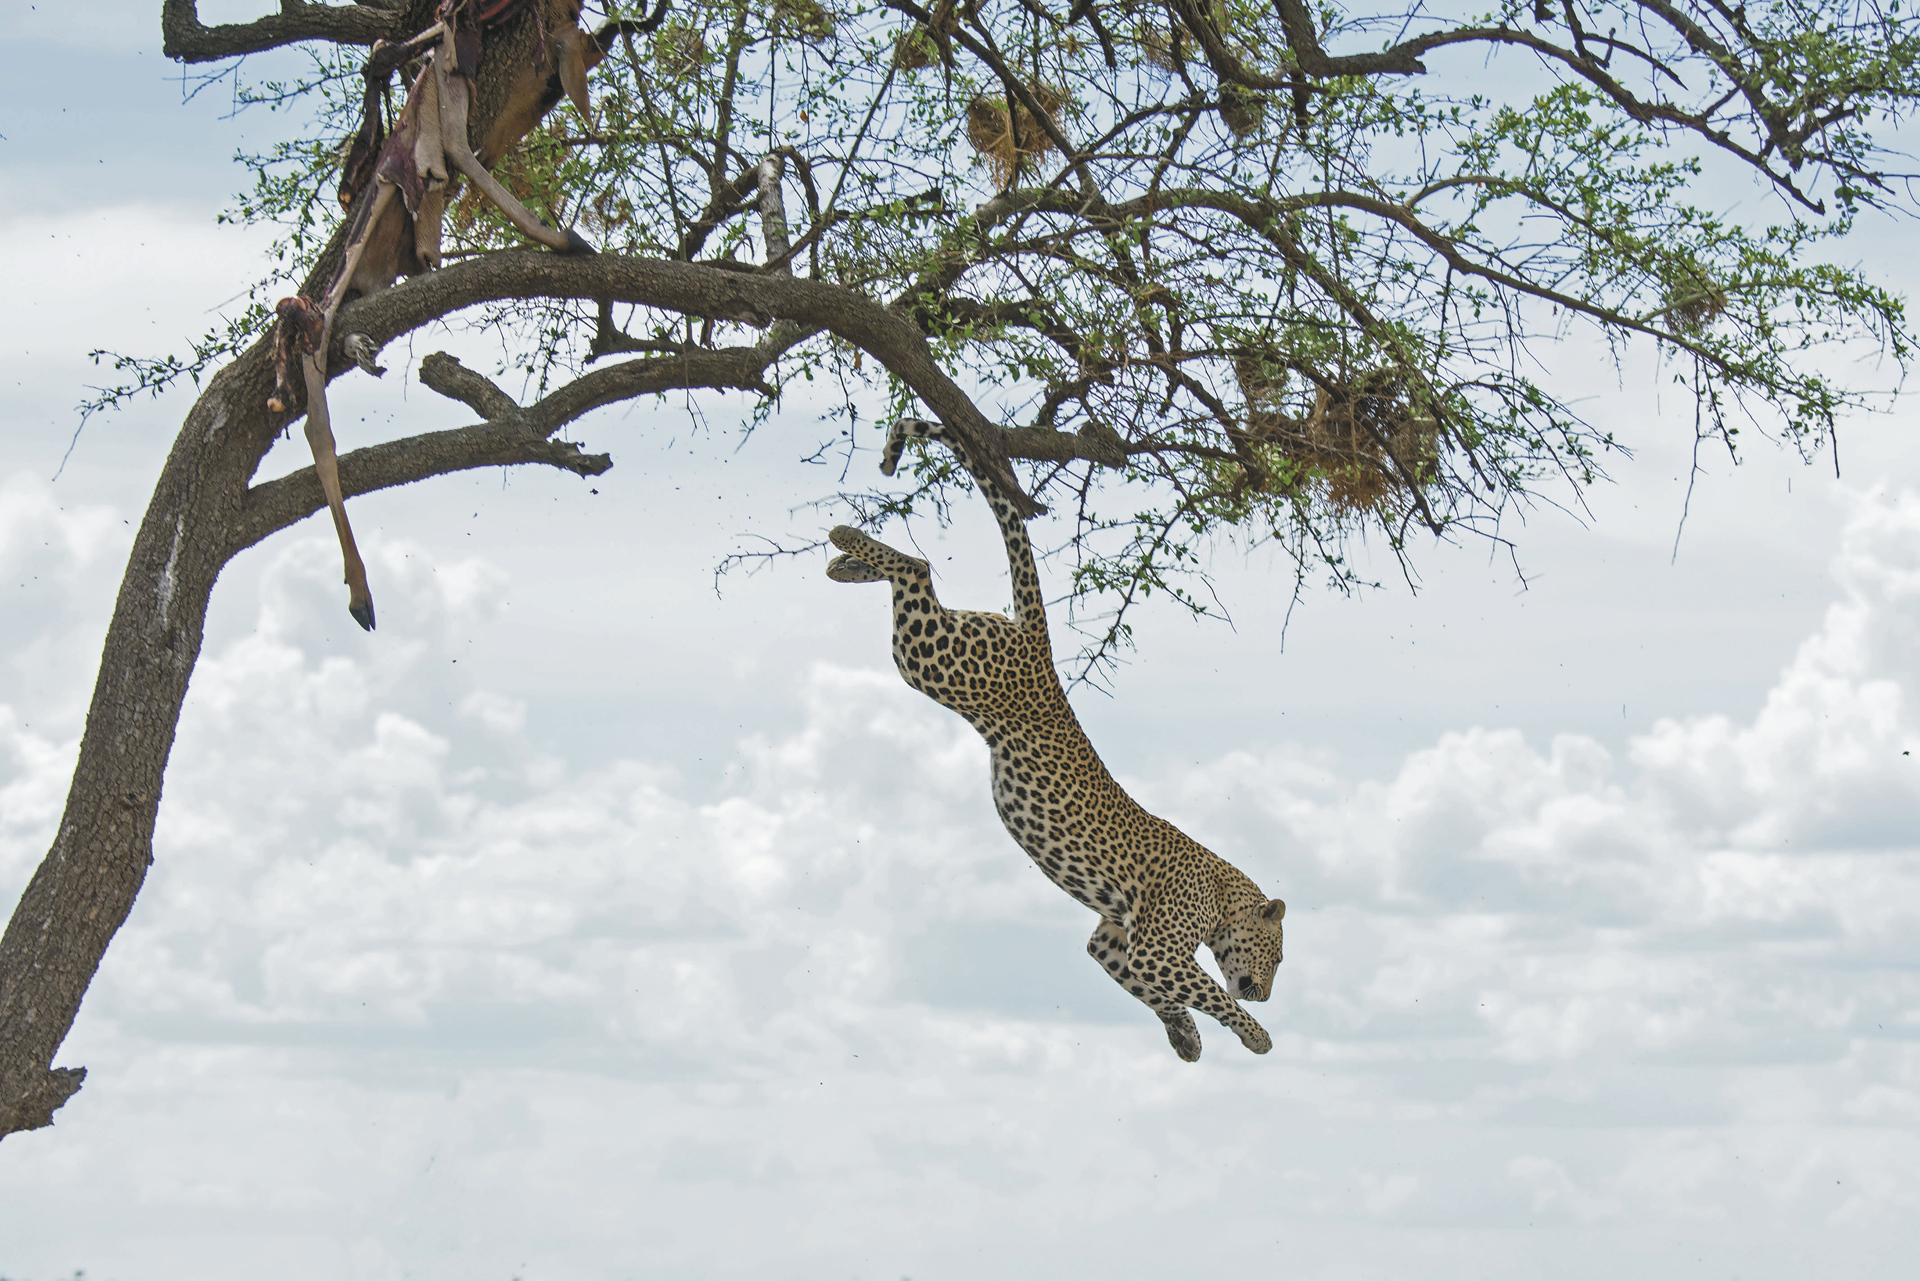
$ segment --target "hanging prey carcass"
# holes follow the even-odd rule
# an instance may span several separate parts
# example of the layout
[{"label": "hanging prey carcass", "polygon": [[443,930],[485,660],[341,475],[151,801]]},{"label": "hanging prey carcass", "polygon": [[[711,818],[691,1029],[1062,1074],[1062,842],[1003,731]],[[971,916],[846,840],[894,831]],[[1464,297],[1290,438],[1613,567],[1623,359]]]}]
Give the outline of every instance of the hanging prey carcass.
[{"label": "hanging prey carcass", "polygon": [[[590,34],[579,27],[580,0],[442,0],[435,25],[406,42],[377,42],[368,59],[364,118],[344,164],[340,200],[353,212],[342,264],[320,304],[300,295],[277,304],[276,383],[268,408],[284,413],[304,399],[308,443],[342,549],[351,616],[366,630],[375,626],[372,600],[344,507],[326,397],[327,367],[334,317],[345,300],[388,288],[396,278],[439,267],[442,220],[452,184],[464,177],[530,239],[561,253],[590,253],[594,250],[573,230],[549,227],[502,186],[489,170],[556,105],[563,93],[588,117],[587,77],[620,33],[652,30],[665,16],[666,0],[644,21],[614,21]],[[508,79],[505,96],[475,148],[469,136],[469,118],[485,33],[504,27],[532,9],[532,49]],[[381,104],[393,71],[423,57],[424,61],[390,135],[385,130]],[[349,352],[371,369],[371,352],[356,349],[350,335]]]}]

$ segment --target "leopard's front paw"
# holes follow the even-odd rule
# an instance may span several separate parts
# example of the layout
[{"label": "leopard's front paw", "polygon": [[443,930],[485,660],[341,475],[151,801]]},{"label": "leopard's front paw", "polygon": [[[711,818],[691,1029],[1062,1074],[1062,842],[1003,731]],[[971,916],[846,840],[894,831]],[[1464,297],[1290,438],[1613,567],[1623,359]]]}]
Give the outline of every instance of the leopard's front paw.
[{"label": "leopard's front paw", "polygon": [[1179,1058],[1187,1062],[1196,1062],[1200,1059],[1202,1046],[1197,1027],[1191,1015],[1183,1009],[1177,1016],[1163,1019],[1169,1042]]},{"label": "leopard's front paw", "polygon": [[1272,1041],[1270,1035],[1258,1024],[1249,1020],[1246,1026],[1238,1031],[1241,1042],[1247,1049],[1256,1054],[1266,1054],[1272,1049]]}]

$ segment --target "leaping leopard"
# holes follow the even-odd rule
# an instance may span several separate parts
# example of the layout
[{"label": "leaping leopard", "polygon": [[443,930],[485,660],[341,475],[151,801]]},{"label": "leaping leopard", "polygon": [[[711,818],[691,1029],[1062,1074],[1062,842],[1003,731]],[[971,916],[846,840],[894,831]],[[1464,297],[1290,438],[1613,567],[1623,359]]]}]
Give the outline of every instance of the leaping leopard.
[{"label": "leaping leopard", "polygon": [[1120,985],[1160,1016],[1172,1047],[1183,1061],[1197,1061],[1202,1045],[1189,1006],[1217,1019],[1257,1055],[1271,1049],[1270,1035],[1194,959],[1199,943],[1207,943],[1226,979],[1246,1001],[1266,1001],[1282,956],[1284,901],[1267,899],[1251,879],[1164,820],[1145,811],[1112,779],[1079,724],[1056,675],[1039,580],[1026,529],[1005,497],[936,423],[908,418],[892,425],[882,459],[882,472],[892,476],[908,437],[940,440],[952,449],[987,497],[1006,544],[1014,593],[1014,615],[946,609],[936,600],[928,565],[845,525],[834,528],[828,537],[844,553],[828,563],[827,576],[842,583],[893,582],[893,658],[905,682],[972,723],[990,747],[994,801],[1008,832],[1054,883],[1101,916],[1086,949]]}]

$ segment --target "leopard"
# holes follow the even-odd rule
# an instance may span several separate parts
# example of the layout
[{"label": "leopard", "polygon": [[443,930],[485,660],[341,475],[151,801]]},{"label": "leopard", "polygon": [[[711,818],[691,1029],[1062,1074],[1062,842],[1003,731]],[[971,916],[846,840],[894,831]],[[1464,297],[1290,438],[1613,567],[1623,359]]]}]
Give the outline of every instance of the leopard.
[{"label": "leopard", "polygon": [[[990,505],[1005,545],[1013,590],[1011,614],[949,609],[937,600],[928,562],[900,551],[849,525],[833,527],[827,538],[840,553],[828,562],[827,577],[841,584],[888,582],[892,585],[892,658],[905,683],[965,719],[984,739],[990,752],[992,797],[1003,826],[1048,879],[1100,918],[1085,949],[1112,979],[1160,1018],[1173,1051],[1186,1063],[1199,1060],[1202,1043],[1191,1010],[1222,1023],[1255,1055],[1270,1052],[1272,1038],[1239,1003],[1268,1001],[1283,954],[1285,902],[1267,898],[1252,878],[1131,798],[1109,772],[1077,719],[1056,671],[1041,584],[1026,523],[987,473],[970,462],[964,445],[945,425],[924,419],[902,418],[890,424],[880,470],[892,477],[909,439],[937,442],[951,451]],[[1231,993],[1195,960],[1199,944],[1207,944]]]}]

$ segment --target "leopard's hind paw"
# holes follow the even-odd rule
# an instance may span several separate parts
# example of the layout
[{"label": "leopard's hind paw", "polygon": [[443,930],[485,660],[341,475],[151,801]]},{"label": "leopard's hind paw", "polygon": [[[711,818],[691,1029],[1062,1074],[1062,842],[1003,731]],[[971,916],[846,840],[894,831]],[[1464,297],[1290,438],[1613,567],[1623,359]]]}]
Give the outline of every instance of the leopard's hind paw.
[{"label": "leopard's hind paw", "polygon": [[1170,1045],[1184,1062],[1197,1062],[1201,1055],[1201,1041],[1196,1024],[1189,1013],[1183,1010],[1175,1017],[1163,1019]]},{"label": "leopard's hind paw", "polygon": [[870,546],[876,545],[872,539],[861,531],[849,525],[837,525],[828,532],[828,540],[844,552],[856,553]]},{"label": "leopard's hind paw", "polygon": [[834,581],[844,583],[861,583],[881,581],[887,576],[865,562],[851,555],[844,554],[831,559],[826,568],[827,576]]}]

